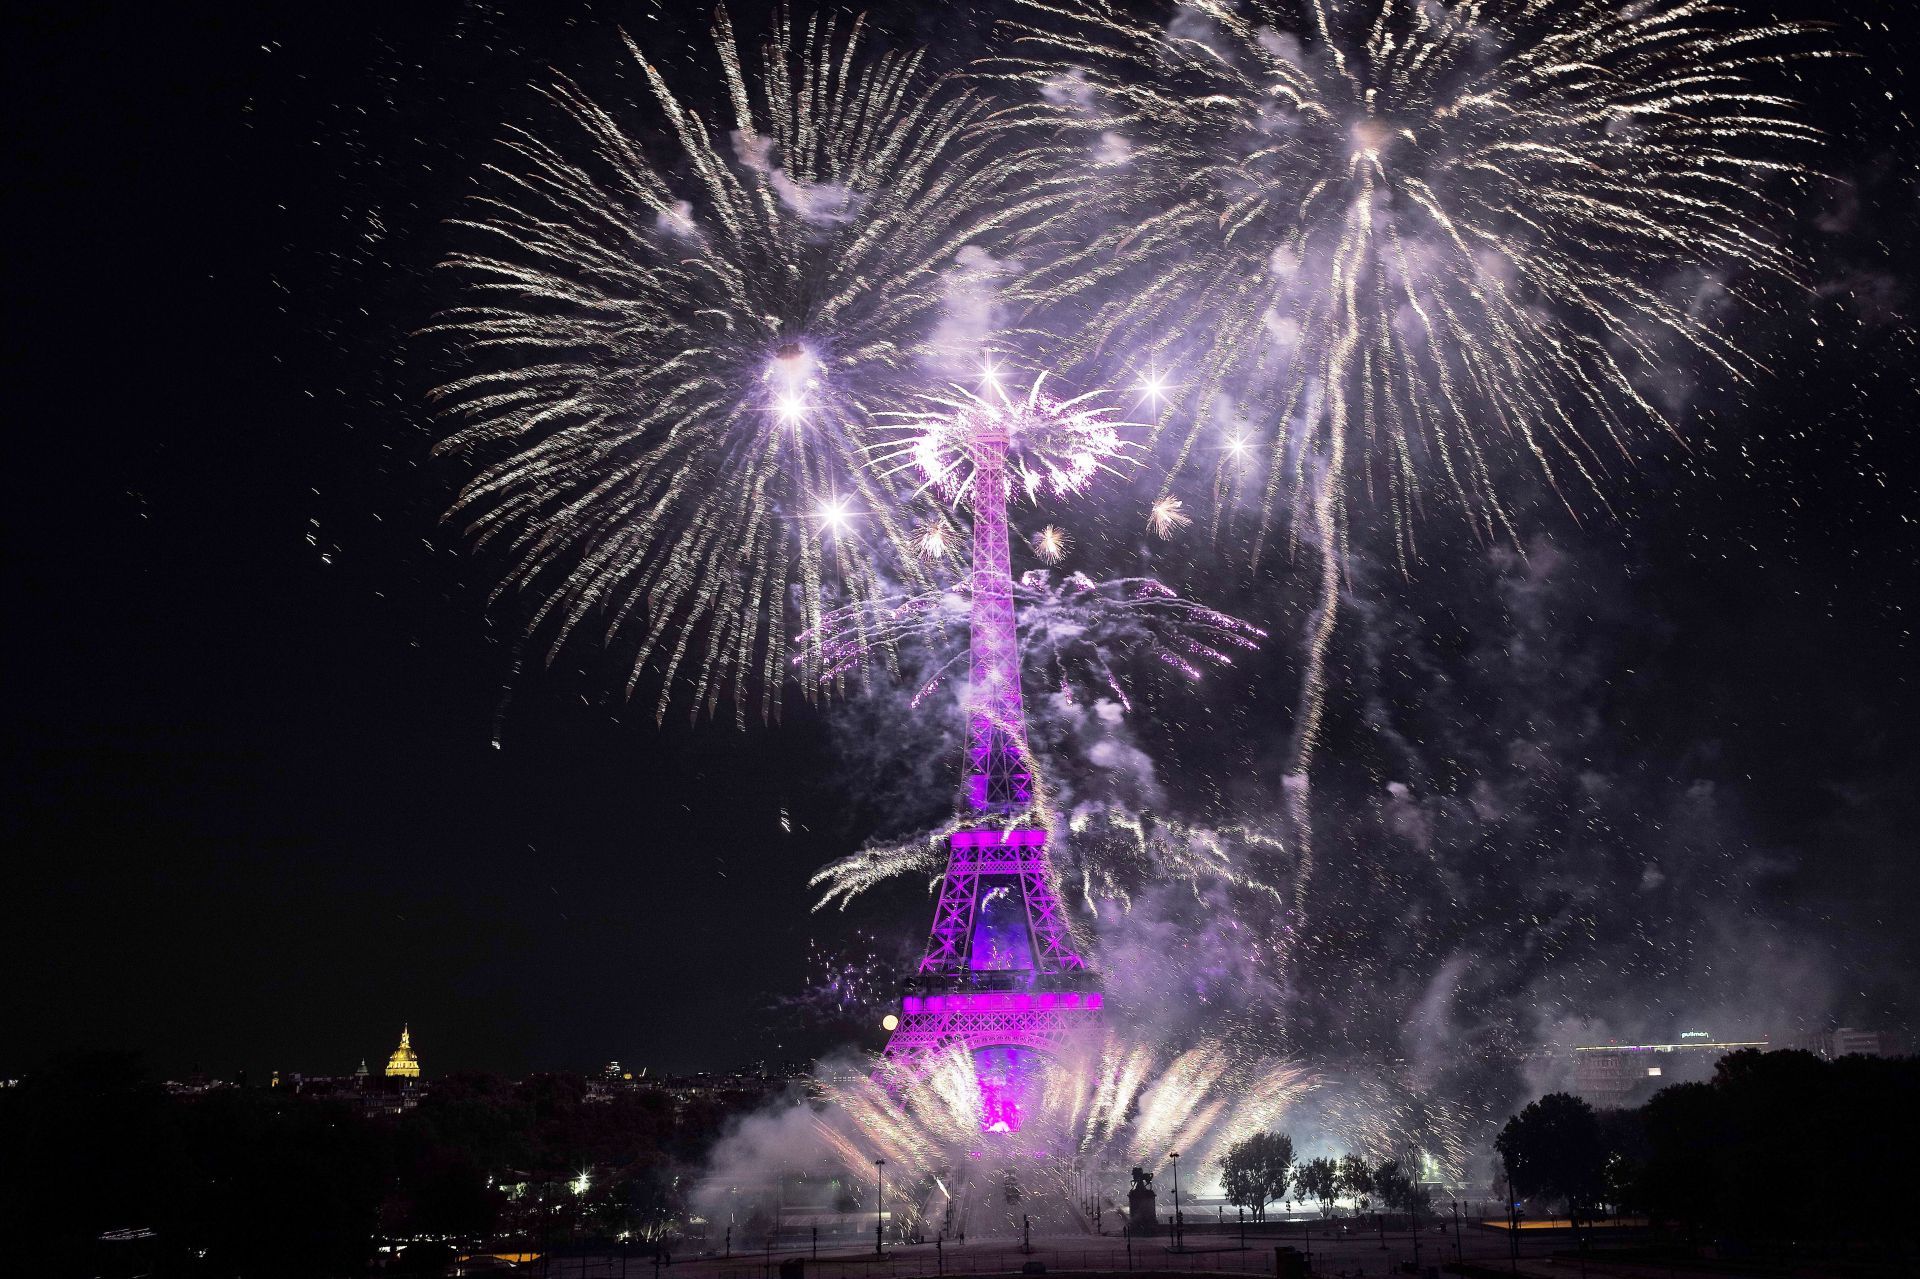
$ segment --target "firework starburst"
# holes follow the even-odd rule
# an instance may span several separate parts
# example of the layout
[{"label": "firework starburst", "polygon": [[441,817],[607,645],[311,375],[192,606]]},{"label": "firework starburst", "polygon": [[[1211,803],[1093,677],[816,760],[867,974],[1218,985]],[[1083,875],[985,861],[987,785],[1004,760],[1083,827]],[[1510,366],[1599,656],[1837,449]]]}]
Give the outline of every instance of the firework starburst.
[{"label": "firework starburst", "polygon": [[1318,559],[1287,786],[1297,846],[1311,858],[1308,785],[1325,706],[1325,654],[1334,631],[1354,496],[1384,499],[1403,567],[1413,560],[1413,513],[1433,495],[1464,512],[1482,537],[1518,536],[1498,482],[1513,467],[1542,475],[1572,508],[1646,436],[1680,431],[1655,388],[1683,363],[1740,383],[1758,370],[1721,321],[1765,284],[1797,279],[1798,263],[1779,245],[1771,179],[1805,175],[1789,154],[1817,137],[1789,97],[1760,83],[1784,60],[1811,55],[1804,25],[1747,21],[1713,0],[1459,0],[1180,0],[1170,6],[1118,6],[1107,0],[1019,0],[1023,11],[988,73],[1030,90],[1029,121],[1060,141],[1065,164],[1103,168],[1080,235],[1035,277],[1035,290],[1088,321],[1069,345],[1069,362],[1100,368],[1117,356],[1184,371],[1160,418],[1174,475],[1211,456],[1221,508],[1252,507],[1256,565],[1281,512]]},{"label": "firework starburst", "polygon": [[1035,554],[1043,563],[1056,566],[1070,551],[1073,545],[1073,539],[1065,530],[1053,525],[1046,525],[1030,540]]},{"label": "firework starburst", "polygon": [[1064,399],[1051,393],[1044,373],[1035,376],[1024,395],[1008,389],[1004,376],[985,376],[980,393],[956,386],[948,394],[922,395],[913,409],[883,413],[891,442],[875,449],[876,469],[889,477],[917,471],[925,487],[953,505],[964,505],[971,500],[976,459],[983,446],[1005,451],[1012,483],[1030,502],[1044,495],[1066,497],[1081,494],[1099,473],[1120,474],[1134,448],[1121,433],[1127,428],[1097,390]]},{"label": "firework starburst", "polygon": [[865,465],[865,433],[878,406],[902,404],[941,355],[944,291],[960,249],[994,239],[1047,199],[1047,184],[977,133],[987,108],[975,94],[923,78],[918,53],[868,54],[860,22],[776,19],[751,69],[721,9],[712,36],[727,112],[707,114],[686,105],[642,51],[631,45],[656,109],[635,133],[564,77],[546,92],[572,130],[553,140],[526,127],[510,130],[493,193],[463,223],[477,245],[449,259],[467,295],[433,330],[454,340],[468,367],[437,393],[454,428],[441,450],[474,457],[479,467],[454,506],[476,543],[505,549],[503,593],[531,596],[530,628],[557,649],[595,618],[600,642],[631,641],[630,694],[643,678],[658,686],[660,713],[683,692],[699,714],[730,698],[736,719],[778,712],[789,634],[814,624],[835,599],[867,592],[893,553],[913,579],[912,536],[897,523],[897,495]]}]

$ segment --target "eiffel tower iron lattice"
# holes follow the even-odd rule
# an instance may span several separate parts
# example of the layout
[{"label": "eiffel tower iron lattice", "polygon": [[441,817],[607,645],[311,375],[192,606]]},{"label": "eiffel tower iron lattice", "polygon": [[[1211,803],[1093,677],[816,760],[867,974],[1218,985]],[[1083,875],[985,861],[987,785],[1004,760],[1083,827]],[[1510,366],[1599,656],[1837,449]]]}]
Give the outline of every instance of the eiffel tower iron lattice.
[{"label": "eiffel tower iron lattice", "polygon": [[1098,1024],[1103,1000],[1095,975],[1075,947],[1064,911],[1051,886],[1044,828],[1033,819],[1033,777],[1027,757],[1007,525],[1007,435],[990,424],[970,437],[974,515],[965,801],[978,815],[993,821],[957,831],[950,837],[948,866],[939,891],[928,946],[902,1000],[900,1020],[883,1053],[889,1064],[919,1074],[956,1049],[970,1055],[980,1088],[982,1127],[991,1131],[1017,1131],[1038,1085],[1040,1059],[1056,1054],[1073,1035]]}]

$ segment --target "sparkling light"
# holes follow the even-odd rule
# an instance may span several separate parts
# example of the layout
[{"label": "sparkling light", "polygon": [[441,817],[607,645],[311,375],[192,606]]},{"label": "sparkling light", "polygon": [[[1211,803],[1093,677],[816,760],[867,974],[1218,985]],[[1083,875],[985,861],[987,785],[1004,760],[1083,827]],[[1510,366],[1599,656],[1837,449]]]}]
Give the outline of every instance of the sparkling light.
[{"label": "sparkling light", "polygon": [[816,518],[824,531],[837,535],[846,532],[851,526],[851,512],[846,499],[832,498],[821,502],[816,509]]},{"label": "sparkling light", "polygon": [[994,376],[979,395],[957,386],[948,395],[921,395],[917,408],[881,414],[893,442],[875,449],[876,466],[889,477],[916,469],[927,487],[955,505],[971,502],[976,465],[985,450],[1004,450],[1010,474],[1030,501],[1045,492],[1060,498],[1082,493],[1098,473],[1118,474],[1135,448],[1121,432],[1132,424],[1118,420],[1097,391],[1060,399],[1045,388],[1046,373],[1035,376],[1024,396],[1010,393],[1003,377]]},{"label": "sparkling light", "polygon": [[1072,548],[1073,540],[1065,530],[1053,525],[1047,525],[1033,536],[1032,545],[1036,556],[1049,565],[1058,564]]},{"label": "sparkling light", "polygon": [[1137,385],[1141,402],[1152,406],[1156,409],[1164,402],[1172,388],[1167,375],[1155,368],[1150,367],[1148,371],[1142,375]]},{"label": "sparkling light", "polygon": [[804,396],[796,392],[782,392],[776,398],[775,404],[776,412],[783,425],[796,425],[806,416],[807,402]]},{"label": "sparkling light", "polygon": [[931,561],[943,560],[951,554],[952,548],[948,532],[944,524],[934,523],[922,528],[915,541],[915,549],[922,558]]},{"label": "sparkling light", "polygon": [[1147,526],[1155,535],[1163,540],[1169,539],[1179,528],[1192,524],[1191,518],[1184,513],[1183,504],[1180,499],[1168,496],[1156,500],[1150,507]]}]

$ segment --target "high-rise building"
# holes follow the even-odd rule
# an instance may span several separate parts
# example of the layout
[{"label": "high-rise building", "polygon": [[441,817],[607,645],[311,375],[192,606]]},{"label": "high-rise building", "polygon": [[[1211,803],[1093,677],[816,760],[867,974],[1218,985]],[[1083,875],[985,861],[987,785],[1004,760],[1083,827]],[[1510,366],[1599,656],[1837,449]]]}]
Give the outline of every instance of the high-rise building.
[{"label": "high-rise building", "polygon": [[399,1044],[391,1056],[384,1072],[386,1077],[394,1078],[417,1079],[421,1072],[419,1060],[410,1042],[410,1028],[404,1025]]}]

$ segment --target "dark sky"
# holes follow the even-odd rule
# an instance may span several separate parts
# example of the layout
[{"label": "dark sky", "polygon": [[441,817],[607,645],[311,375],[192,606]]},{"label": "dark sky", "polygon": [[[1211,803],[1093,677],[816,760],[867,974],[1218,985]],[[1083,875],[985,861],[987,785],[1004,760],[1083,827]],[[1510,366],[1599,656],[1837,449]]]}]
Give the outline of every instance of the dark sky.
[{"label": "dark sky", "polygon": [[[611,1057],[664,1069],[723,1068],[818,1047],[772,1026],[769,1000],[801,985],[810,942],[842,943],[853,922],[805,913],[807,874],[868,834],[813,717],[754,732],[653,722],[605,696],[618,675],[588,658],[509,682],[512,637],[482,607],[485,584],[437,518],[459,473],[428,460],[427,357],[408,336],[441,300],[431,268],[473,170],[549,63],[588,71],[617,61],[612,21],[659,32],[644,5],[417,3],[195,7],[36,5],[9,57],[22,132],[12,173],[10,432],[4,560],[13,649],[4,813],[6,927],[0,930],[0,1076],[69,1046],[138,1046],[162,1069],[341,1071],[387,1051],[406,1020],[429,1068],[589,1068]],[[1863,192],[1859,210],[1831,195],[1815,327],[1782,323],[1764,333],[1784,374],[1725,419],[1706,455],[1650,462],[1622,527],[1544,526],[1593,574],[1613,629],[1592,655],[1635,676],[1618,743],[1716,742],[1710,773],[1737,794],[1743,838],[1785,861],[1771,889],[1837,957],[1836,1017],[1909,1020],[1915,987],[1912,791],[1920,788],[1912,627],[1920,599],[1913,305],[1914,145],[1901,78],[1914,32],[1891,29],[1822,117],[1840,136],[1833,165]],[[1279,649],[1267,679],[1224,692],[1253,717],[1285,708],[1291,653]],[[1476,589],[1437,573],[1413,594]],[[910,888],[885,904],[923,911]]]}]

